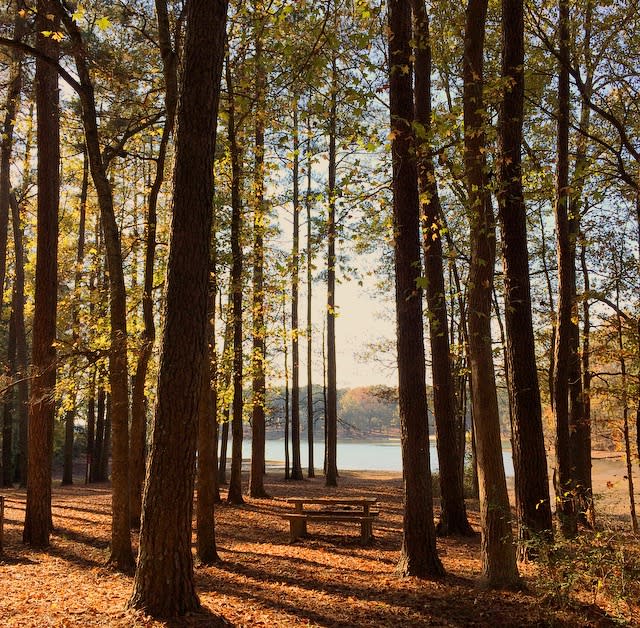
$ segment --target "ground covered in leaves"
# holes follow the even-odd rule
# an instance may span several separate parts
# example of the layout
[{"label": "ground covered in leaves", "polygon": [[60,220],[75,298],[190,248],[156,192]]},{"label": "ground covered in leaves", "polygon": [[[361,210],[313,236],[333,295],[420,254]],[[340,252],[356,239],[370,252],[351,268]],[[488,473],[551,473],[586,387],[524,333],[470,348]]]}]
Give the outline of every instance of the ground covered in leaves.
[{"label": "ground covered in leaves", "polygon": [[[54,532],[51,547],[46,553],[23,546],[20,540],[25,506],[25,492],[17,489],[1,490],[5,498],[4,555],[0,557],[0,627],[180,626],[219,626],[218,616],[233,626],[576,626],[640,625],[640,554],[637,540],[621,529],[629,526],[607,505],[599,532],[587,532],[571,545],[562,543],[544,554],[539,563],[521,565],[525,586],[521,591],[493,592],[479,588],[479,539],[444,538],[437,545],[448,576],[436,581],[397,578],[395,568],[401,543],[402,483],[398,474],[343,473],[337,489],[325,489],[323,478],[287,483],[276,470],[268,474],[266,485],[272,499],[247,499],[244,506],[219,505],[215,527],[221,562],[214,566],[196,566],[196,580],[204,612],[169,622],[158,621],[124,609],[132,588],[132,576],[116,573],[105,566],[110,535],[110,494],[108,485],[53,487]],[[375,540],[369,547],[360,546],[358,525],[309,523],[309,538],[289,544],[288,523],[279,515],[290,510],[285,498],[294,495],[378,496],[382,506],[379,519],[374,526]],[[477,503],[469,502],[471,520],[478,529]]]}]

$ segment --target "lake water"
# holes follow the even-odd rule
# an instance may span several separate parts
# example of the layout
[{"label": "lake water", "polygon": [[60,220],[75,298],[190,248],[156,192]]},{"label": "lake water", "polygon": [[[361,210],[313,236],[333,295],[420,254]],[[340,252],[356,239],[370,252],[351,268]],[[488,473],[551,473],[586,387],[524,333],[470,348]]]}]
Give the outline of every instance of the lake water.
[{"label": "lake water", "polygon": [[[337,452],[338,470],[402,471],[401,449],[399,440],[389,441],[346,441],[338,442]],[[284,465],[284,440],[267,440],[265,446],[265,456],[268,466],[277,467]],[[322,467],[324,452],[324,443],[314,443],[314,464],[317,469]],[[506,475],[511,478],[514,474],[512,457],[510,450],[503,450],[503,456]],[[430,453],[431,469],[435,471],[438,467],[436,444],[431,442]],[[301,463],[304,470],[308,465],[308,445],[304,440],[301,444]],[[251,454],[251,440],[243,439],[243,458],[248,459]]]}]

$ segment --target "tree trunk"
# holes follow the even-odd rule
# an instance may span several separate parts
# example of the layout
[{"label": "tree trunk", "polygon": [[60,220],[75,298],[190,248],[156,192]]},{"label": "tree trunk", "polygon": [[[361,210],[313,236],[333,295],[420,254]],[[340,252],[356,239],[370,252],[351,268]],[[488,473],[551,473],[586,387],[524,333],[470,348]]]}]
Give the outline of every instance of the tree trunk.
[{"label": "tree trunk", "polygon": [[507,337],[507,359],[505,367],[509,375],[508,388],[512,420],[512,448],[515,473],[516,511],[521,548],[525,551],[527,542],[532,538],[541,536],[552,538],[552,519],[539,387],[533,330],[527,237],[527,219],[523,193],[521,158],[524,94],[524,11],[523,0],[502,0],[502,76],[506,87],[503,91],[498,130],[500,151],[499,186],[499,215],[502,232],[502,249],[505,281],[504,312]]},{"label": "tree trunk", "polygon": [[148,201],[147,222],[145,230],[145,258],[142,303],[144,328],[133,381],[131,410],[130,451],[130,478],[129,485],[130,521],[132,529],[138,529],[140,525],[142,495],[145,467],[147,424],[147,400],[145,392],[148,367],[152,355],[155,338],[155,327],[153,307],[153,288],[156,240],[157,206],[158,198],[164,177],[166,154],[173,124],[169,122],[169,112],[163,128],[156,164],[156,172],[150,191]]},{"label": "tree trunk", "polygon": [[418,180],[421,203],[422,241],[425,263],[426,287],[434,396],[434,410],[437,434],[437,445],[441,494],[441,514],[437,529],[440,535],[459,535],[470,536],[474,534],[467,518],[464,496],[461,458],[463,454],[459,448],[458,422],[448,334],[441,234],[442,230],[441,209],[430,140],[431,112],[431,49],[429,39],[429,17],[423,0],[413,0],[415,52],[415,123],[420,125],[416,140],[418,155]]},{"label": "tree trunk", "polygon": [[[583,240],[580,258],[583,277],[584,293],[584,297],[582,301],[583,323],[581,354],[582,392],[583,396],[582,403],[584,418],[590,425],[591,421],[591,384],[592,376],[590,364],[590,334],[591,330],[590,307],[590,279],[586,255],[586,245]],[[595,525],[595,521],[591,520],[591,526]],[[593,515],[595,519],[595,513]]]},{"label": "tree trunk", "polygon": [[327,361],[326,454],[325,486],[337,486],[338,473],[337,466],[337,390],[335,326],[336,314],[335,292],[336,284],[336,198],[337,192],[336,188],[337,150],[336,146],[337,124],[337,90],[338,72],[335,52],[332,59],[331,88],[329,119],[328,189],[327,248],[327,345],[326,349]]},{"label": "tree trunk", "polygon": [[557,242],[558,284],[558,309],[554,355],[553,407],[556,421],[556,456],[557,474],[555,481],[557,512],[564,535],[573,535],[577,530],[576,506],[573,493],[575,486],[572,469],[569,406],[569,395],[571,321],[573,303],[571,286],[575,284],[575,270],[572,266],[574,258],[572,251],[568,210],[569,198],[569,134],[570,94],[568,64],[569,44],[569,6],[567,0],[559,0],[560,63],[558,85],[558,108],[556,194],[555,211]]},{"label": "tree trunk", "polygon": [[[0,486],[7,487],[13,487],[13,433],[14,415],[16,396],[13,386],[5,392],[3,402],[2,445],[2,476],[0,482]],[[8,377],[15,377],[16,371],[16,335],[15,312],[12,308],[8,327],[7,350],[7,373]]]},{"label": "tree trunk", "polygon": [[[111,470],[113,466],[112,457],[112,397],[110,393],[105,392],[104,399],[104,425],[103,446],[101,462],[100,475],[103,479],[103,481],[108,481],[110,477],[110,460],[111,462]],[[112,476],[111,481],[113,482]]]},{"label": "tree trunk", "polygon": [[[25,320],[25,277],[24,232],[21,217],[21,209],[16,199],[16,195],[12,192],[9,199],[11,211],[11,218],[14,248],[15,271],[12,295],[11,315],[13,320],[16,346],[15,351],[15,363],[12,369],[14,374],[18,379],[15,401],[15,408],[17,415],[17,456],[15,462],[13,479],[22,486],[26,486],[27,474],[27,444],[29,389],[28,376],[28,351]],[[32,139],[33,101],[30,106],[30,111],[26,137],[26,146],[23,167],[24,177],[21,190],[27,190],[29,183],[29,168],[25,166],[30,163],[30,156]]]},{"label": "tree trunk", "polygon": [[102,383],[98,383],[96,417],[96,434],[94,452],[94,461],[91,480],[93,482],[103,482],[107,480],[103,473],[104,466],[103,459],[105,456],[105,429],[106,407],[106,392]]},{"label": "tree trunk", "polygon": [[307,429],[308,451],[308,478],[315,478],[314,459],[314,418],[313,397],[312,364],[313,331],[312,326],[312,290],[313,256],[312,229],[311,219],[312,169],[310,116],[308,122],[309,139],[307,173],[307,187],[305,200],[307,228],[306,238],[307,308],[307,366]]},{"label": "tree trunk", "polygon": [[169,15],[166,2],[158,0],[156,4],[160,50],[162,58],[165,84],[165,118],[155,168],[155,176],[149,193],[145,243],[144,287],[142,300],[144,329],[132,390],[131,428],[130,439],[130,516],[132,528],[139,528],[140,523],[142,494],[145,470],[146,440],[147,426],[146,378],[155,340],[155,327],[153,309],[153,287],[156,241],[157,211],[158,199],[164,178],[166,156],[170,138],[173,132],[178,95],[177,90],[177,55],[171,43]]},{"label": "tree trunk", "polygon": [[495,224],[486,178],[485,140],[483,107],[483,61],[487,0],[469,0],[466,13],[464,65],[464,156],[471,241],[471,258],[468,282],[468,318],[469,354],[472,384],[472,401],[478,469],[480,500],[482,572],[483,579],[489,587],[510,587],[520,584],[512,536],[510,507],[503,464],[499,417],[491,339],[491,307],[495,258]]},{"label": "tree trunk", "polygon": [[628,386],[628,381],[625,354],[624,337],[622,319],[620,311],[620,275],[622,271],[623,263],[623,253],[620,251],[620,263],[617,270],[615,283],[616,299],[616,324],[618,351],[618,359],[620,367],[621,390],[620,399],[622,407],[622,419],[623,421],[622,430],[625,453],[626,472],[629,500],[629,509],[633,532],[636,536],[639,531],[635,500],[633,476],[633,469],[630,438],[629,419]]},{"label": "tree trunk", "polygon": [[551,271],[547,259],[547,239],[545,225],[545,219],[540,207],[538,211],[541,242],[541,248],[540,257],[542,261],[542,267],[547,290],[548,304],[548,314],[552,324],[549,346],[550,346],[548,367],[546,371],[547,379],[547,384],[552,405],[554,397],[554,390],[555,356],[554,352],[556,341],[556,331],[557,327],[556,312],[554,302],[554,291],[551,278]]},{"label": "tree trunk", "polygon": [[230,419],[229,414],[229,410],[227,407],[225,420],[222,425],[222,429],[220,435],[220,453],[218,463],[218,485],[225,485],[228,483],[226,473],[229,430]]},{"label": "tree trunk", "polygon": [[157,617],[175,617],[198,609],[200,605],[195,588],[191,548],[193,491],[198,424],[198,410],[202,389],[202,372],[207,354],[207,316],[213,188],[213,168],[217,115],[224,48],[227,3],[222,1],[214,3],[194,0],[188,4],[181,94],[177,116],[178,124],[172,210],[171,243],[168,264],[165,314],[152,443],[144,495],[138,564],[129,606]]},{"label": "tree trunk", "polygon": [[10,192],[9,199],[14,247],[15,268],[12,301],[16,338],[16,374],[18,378],[16,403],[18,424],[17,435],[17,452],[14,470],[14,480],[22,487],[26,487],[27,475],[29,381],[28,374],[28,349],[25,319],[25,273],[24,232],[21,207],[18,202],[18,197],[22,199],[32,182],[31,171],[31,150],[33,142],[34,98],[30,99],[25,138],[25,147],[22,166],[23,176],[20,193]]},{"label": "tree trunk", "polygon": [[216,420],[215,407],[212,401],[211,378],[209,351],[207,351],[204,360],[198,414],[198,441],[196,523],[197,527],[197,538],[196,547],[198,559],[204,564],[212,564],[220,561],[217,551],[215,532],[215,518],[216,460],[215,424]]},{"label": "tree trunk", "polygon": [[94,366],[92,370],[92,374],[88,392],[87,407],[87,436],[86,453],[85,476],[85,485],[93,481],[93,470],[95,453],[96,423],[95,390],[96,384],[96,367]]},{"label": "tree trunk", "polygon": [[[457,394],[457,412],[460,422],[460,449],[464,454],[467,432],[467,415],[469,415],[470,465],[472,477],[472,497],[478,500],[479,496],[476,449],[474,436],[473,409],[469,404],[470,397],[472,397],[472,383],[468,373],[468,366],[470,362],[468,355],[469,347],[469,338],[466,311],[465,295],[462,285],[459,272],[454,258],[450,254],[455,248],[443,213],[441,215],[447,243],[450,273],[451,295],[452,303],[457,303],[458,313],[458,329],[457,338],[454,333],[453,324],[456,313],[452,313],[450,334],[451,342],[460,345],[463,349],[456,366],[457,376],[456,386]],[[463,456],[461,463],[462,467],[461,472],[464,478],[464,467],[465,461]]]},{"label": "tree trunk", "polygon": [[73,484],[73,457],[74,435],[75,411],[75,401],[74,404],[74,409],[65,411],[64,420],[65,435],[63,447],[63,472],[61,484],[63,486],[68,486]]},{"label": "tree trunk", "polygon": [[[222,375],[219,371],[216,385],[226,392],[231,382],[233,365],[228,361],[229,347],[232,341],[234,324],[232,315],[232,300],[233,296],[230,292],[228,311],[226,322],[222,355],[223,364]],[[230,417],[229,406],[224,409],[225,420],[222,424],[222,429],[220,435],[220,453],[218,463],[218,485],[227,485],[226,473],[227,465],[227,457]]]},{"label": "tree trunk", "polygon": [[[637,225],[638,255],[638,273],[640,276],[640,189],[636,194],[635,200]],[[639,395],[636,411],[636,448],[638,462],[640,466],[640,397]],[[637,357],[640,361],[640,317],[638,317],[636,335],[638,352]]]},{"label": "tree trunk", "polygon": [[421,267],[420,263],[418,178],[412,125],[414,116],[411,49],[411,4],[400,0],[390,0],[388,13],[389,37],[389,84],[392,145],[394,246],[396,295],[397,353],[399,382],[399,405],[404,484],[403,542],[398,567],[399,573],[404,576],[428,577],[441,576],[444,572],[436,550],[430,466],[422,303],[422,296],[418,283]]},{"label": "tree trunk", "polygon": [[300,207],[299,182],[300,149],[299,132],[299,116],[298,97],[294,94],[293,101],[293,225],[291,263],[291,341],[292,375],[291,421],[292,433],[292,471],[291,480],[303,480],[300,447],[300,424],[299,329],[298,317],[299,303],[299,273],[300,269],[299,236]]},{"label": "tree trunk", "polygon": [[[13,134],[17,112],[19,109],[23,75],[22,68],[23,53],[19,49],[9,50],[11,61],[8,80],[6,98],[4,109],[5,113],[0,138],[0,288],[4,289],[6,270],[6,262],[10,203],[10,194],[11,184],[10,180],[11,160],[13,149]],[[26,23],[20,12],[16,9],[14,20],[13,38],[20,41],[26,30]],[[2,295],[0,295],[0,311],[2,308]]]},{"label": "tree trunk", "polygon": [[253,287],[253,313],[252,394],[252,448],[249,493],[252,497],[261,498],[268,497],[264,485],[265,453],[265,418],[266,384],[265,368],[266,354],[265,299],[264,286],[264,264],[265,260],[264,241],[267,214],[264,199],[265,173],[264,157],[265,127],[265,101],[266,79],[262,59],[262,32],[256,32],[255,51],[256,78],[255,145],[254,200]]},{"label": "tree trunk", "polygon": [[[571,246],[571,267],[574,275],[571,287],[572,308],[570,344],[569,401],[571,459],[575,483],[577,514],[583,524],[591,527],[595,527],[595,509],[592,491],[591,456],[591,430],[590,405],[586,400],[586,392],[582,389],[587,375],[582,369],[584,357],[580,349],[580,334],[577,322],[579,317],[579,304],[577,296],[576,263],[576,249],[581,230],[581,215],[583,208],[583,196],[589,173],[589,160],[587,152],[588,139],[591,117],[591,109],[586,101],[591,99],[593,91],[593,64],[591,58],[591,40],[593,9],[593,2],[587,1],[584,14],[584,50],[586,70],[583,89],[583,99],[578,133],[576,143],[574,174],[569,193],[569,235]],[[588,292],[583,301],[583,311],[588,317]],[[583,320],[583,336],[589,333],[584,327],[588,323]],[[586,357],[588,369],[588,354]]]},{"label": "tree trunk", "polygon": [[84,41],[80,30],[60,0],[54,0],[55,9],[70,36],[72,52],[78,76],[81,113],[92,177],[97,195],[107,256],[110,308],[110,338],[109,373],[111,394],[112,454],[112,526],[110,564],[123,571],[130,571],[134,564],[131,546],[129,504],[129,441],[128,426],[129,420],[126,293],[119,231],[115,215],[112,189],[107,175],[105,162],[102,155],[98,119],[93,85],[84,49]]},{"label": "tree trunk", "polygon": [[286,293],[283,289],[282,296],[282,322],[284,365],[284,431],[284,454],[285,472],[284,476],[287,480],[291,479],[290,450],[290,407],[289,384],[289,361],[288,338],[288,332],[286,322]]},{"label": "tree trunk", "polygon": [[322,356],[323,378],[323,414],[324,436],[323,472],[326,476],[327,467],[328,449],[327,442],[328,444],[328,413],[327,408],[328,404],[327,399],[327,370],[326,363],[327,365],[326,354],[326,319],[323,324],[322,337]]},{"label": "tree trunk", "polygon": [[213,501],[215,505],[221,503],[221,499],[218,478],[218,434],[219,430],[218,413],[219,394],[218,390],[219,374],[219,359],[216,342],[216,298],[218,294],[218,268],[217,231],[218,227],[215,203],[214,205],[212,227],[213,236],[212,241],[211,262],[209,276],[208,348],[208,354],[210,366],[210,382],[209,380],[213,432],[212,437],[212,456],[211,460],[213,479]]},{"label": "tree trunk", "polygon": [[[199,560],[205,564],[212,564],[220,560],[216,545],[215,518],[215,505],[220,503],[220,490],[218,486],[218,393],[217,389],[218,375],[218,355],[216,349],[216,295],[218,291],[218,283],[217,276],[218,264],[216,238],[214,234],[211,255],[211,265],[209,269],[207,323],[207,354],[202,376],[203,380],[198,415],[198,460],[197,471],[198,495],[196,515],[197,536],[196,549]],[[216,228],[216,218],[214,209],[213,220],[214,233]]]},{"label": "tree trunk", "polygon": [[[38,149],[37,178],[38,193],[37,204],[37,248],[32,350],[33,376],[29,409],[27,482],[27,494],[23,541],[36,547],[48,547],[51,528],[51,473],[55,408],[56,358],[57,266],[58,220],[60,182],[60,133],[58,75],[54,68],[38,58],[36,64],[37,145]],[[43,31],[56,31],[59,27],[49,0],[38,0],[38,7],[36,46],[40,52],[57,60],[60,46],[50,37],[44,36]]]},{"label": "tree trunk", "polygon": [[233,341],[233,397],[231,431],[232,439],[231,469],[227,499],[229,504],[241,504],[245,502],[242,496],[242,452],[243,430],[243,356],[242,281],[243,259],[241,225],[241,149],[238,143],[235,122],[235,98],[229,63],[227,59],[226,74],[229,108],[228,130],[232,173],[231,194],[232,215],[231,228],[232,268],[231,270],[232,298]]},{"label": "tree trunk", "polygon": [[[76,258],[76,266],[74,276],[74,296],[72,306],[72,342],[75,349],[79,343],[80,335],[79,304],[80,295],[79,293],[83,272],[86,225],[86,215],[89,173],[88,158],[84,144],[83,147],[83,172],[80,197],[79,210],[78,239]],[[73,481],[73,462],[74,426],[77,398],[76,391],[72,391],[73,401],[72,408],[65,412],[65,428],[64,461],[62,485],[71,485]]]}]

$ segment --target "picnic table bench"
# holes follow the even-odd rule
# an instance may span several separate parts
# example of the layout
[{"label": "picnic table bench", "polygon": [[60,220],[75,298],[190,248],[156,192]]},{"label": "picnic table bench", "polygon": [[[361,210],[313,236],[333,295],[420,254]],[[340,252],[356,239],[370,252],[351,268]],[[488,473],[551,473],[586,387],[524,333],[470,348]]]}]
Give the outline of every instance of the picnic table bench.
[{"label": "picnic table bench", "polygon": [[[373,537],[372,528],[373,521],[379,514],[379,508],[374,508],[378,503],[378,499],[374,497],[289,497],[286,502],[294,505],[293,512],[283,514],[282,517],[288,520],[290,525],[290,538],[291,542],[307,535],[307,521],[346,522],[360,523],[361,531],[361,540],[362,544],[368,544]],[[304,506],[316,506],[320,508],[309,509]]]}]

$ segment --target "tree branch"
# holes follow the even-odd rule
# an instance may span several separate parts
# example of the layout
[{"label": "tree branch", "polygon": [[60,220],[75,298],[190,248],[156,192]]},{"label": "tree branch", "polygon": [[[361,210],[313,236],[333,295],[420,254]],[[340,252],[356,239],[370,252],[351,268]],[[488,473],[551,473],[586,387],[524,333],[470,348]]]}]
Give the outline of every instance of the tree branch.
[{"label": "tree branch", "polygon": [[3,37],[0,37],[0,46],[3,46],[19,50],[36,58],[38,58],[53,66],[61,77],[74,91],[80,95],[83,89],[79,82],[63,67],[60,64],[57,60],[50,57],[38,50],[34,47],[21,41],[16,40]]}]

